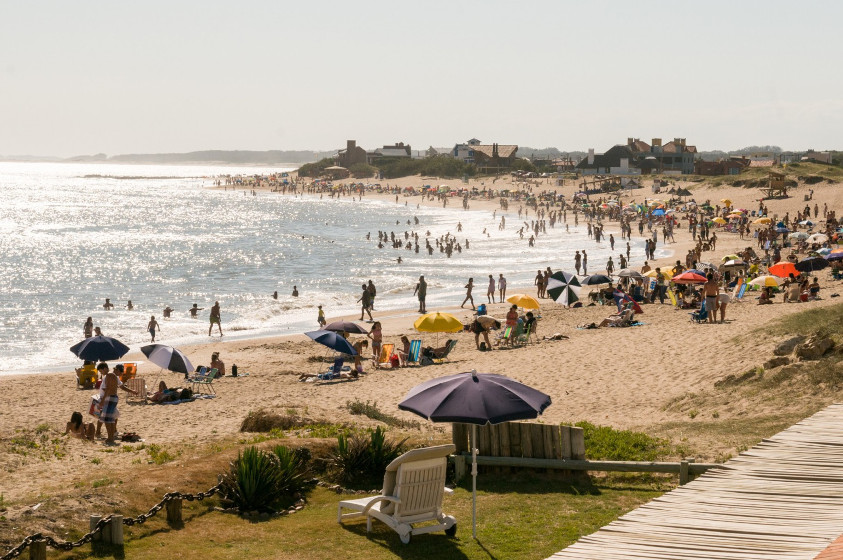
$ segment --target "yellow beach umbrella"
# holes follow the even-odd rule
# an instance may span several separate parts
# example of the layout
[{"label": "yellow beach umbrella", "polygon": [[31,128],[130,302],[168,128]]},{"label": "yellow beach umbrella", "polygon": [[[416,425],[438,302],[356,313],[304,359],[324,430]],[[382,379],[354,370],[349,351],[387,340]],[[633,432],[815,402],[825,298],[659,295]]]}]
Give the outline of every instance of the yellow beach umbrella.
[{"label": "yellow beach umbrella", "polygon": [[762,217],[753,221],[753,224],[760,225],[766,225],[772,223],[772,219],[768,217]]},{"label": "yellow beach umbrella", "polygon": [[[646,273],[642,274],[645,276],[651,278],[655,278],[656,276],[656,272],[654,268]],[[666,279],[668,279],[672,278],[672,274],[667,270],[662,270],[661,273]]]},{"label": "yellow beach umbrella", "polygon": [[720,260],[724,263],[730,260],[736,260],[742,258],[738,255],[736,254],[730,254],[725,256]]},{"label": "yellow beach umbrella", "polygon": [[531,296],[524,294],[514,294],[506,299],[506,301],[513,304],[525,309],[539,309],[540,305],[538,301]]},{"label": "yellow beach umbrella", "polygon": [[750,281],[748,285],[752,286],[765,287],[779,287],[784,281],[784,279],[769,275],[760,276]]},{"label": "yellow beach umbrella", "polygon": [[732,201],[729,199],[721,199],[721,201],[720,202],[724,204],[728,207],[731,207],[732,205]]},{"label": "yellow beach umbrella", "polygon": [[435,333],[446,332],[459,332],[463,330],[463,326],[460,320],[453,315],[447,313],[435,312],[423,315],[414,322],[415,329],[420,332],[431,332]]},{"label": "yellow beach umbrella", "polygon": [[718,224],[723,225],[727,223],[727,221],[721,217],[717,217],[712,220],[713,222]]}]

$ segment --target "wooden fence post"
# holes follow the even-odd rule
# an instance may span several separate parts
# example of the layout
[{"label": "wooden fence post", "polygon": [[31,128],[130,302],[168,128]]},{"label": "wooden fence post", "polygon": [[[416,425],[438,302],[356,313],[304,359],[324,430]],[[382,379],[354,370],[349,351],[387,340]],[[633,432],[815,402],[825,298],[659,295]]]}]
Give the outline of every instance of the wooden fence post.
[{"label": "wooden fence post", "polygon": [[46,560],[47,556],[46,550],[47,546],[46,541],[38,541],[30,544],[29,549],[29,556],[30,560]]},{"label": "wooden fence post", "polygon": [[522,452],[522,456],[530,458],[534,457],[533,452],[531,436],[530,425],[526,423],[519,423],[521,448]]},{"label": "wooden fence post", "polygon": [[511,457],[522,457],[523,455],[521,444],[521,431],[519,423],[512,422],[508,424],[509,428],[509,438],[511,450]]},{"label": "wooden fence post", "polygon": [[455,482],[459,482],[465,476],[466,472],[466,457],[458,454],[454,456],[455,464]]},{"label": "wooden fence post", "polygon": [[[500,456],[505,457],[511,457],[510,438],[510,432],[509,423],[503,423],[498,426],[498,433],[500,445]],[[512,469],[508,467],[502,467],[500,472],[505,473],[510,473]]]},{"label": "wooden fence post", "polygon": [[684,485],[688,482],[689,476],[689,463],[686,459],[680,462],[679,484]]},{"label": "wooden fence post", "polygon": [[571,426],[570,430],[571,432],[571,450],[572,458],[576,460],[586,460],[586,452],[584,440],[584,432],[583,428]]},{"label": "wooden fence post", "polygon": [[116,545],[122,546],[124,544],[123,533],[123,515],[113,515],[110,523],[110,527],[106,527],[107,531],[110,535],[110,543]]},{"label": "wooden fence post", "polygon": [[468,447],[468,428],[466,424],[456,423],[452,423],[452,441],[456,448],[456,453],[458,454],[463,452],[470,451]]},{"label": "wooden fence post", "polygon": [[[89,516],[89,532],[94,530],[96,526],[102,518],[102,516],[94,515]],[[98,531],[93,537],[93,541],[98,541],[102,540],[102,531]]]},{"label": "wooden fence post", "polygon": [[167,521],[170,526],[179,526],[183,524],[182,517],[182,499],[174,499],[166,503]]},{"label": "wooden fence post", "polygon": [[571,459],[572,455],[571,446],[571,426],[561,425],[560,428],[560,443],[561,459],[568,460],[566,459]]}]

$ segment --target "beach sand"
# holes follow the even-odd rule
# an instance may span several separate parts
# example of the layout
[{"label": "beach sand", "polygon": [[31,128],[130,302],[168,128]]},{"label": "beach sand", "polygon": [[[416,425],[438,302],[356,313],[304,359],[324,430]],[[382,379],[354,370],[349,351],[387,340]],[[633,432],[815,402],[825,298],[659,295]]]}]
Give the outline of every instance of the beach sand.
[{"label": "beach sand", "polygon": [[[373,425],[371,420],[350,414],[345,405],[353,400],[376,402],[384,412],[412,421],[419,418],[398,410],[397,404],[410,388],[433,377],[473,370],[505,374],[551,395],[553,403],[540,420],[546,422],[571,422],[585,420],[618,428],[643,430],[665,435],[664,425],[689,422],[688,411],[669,405],[689,394],[710,391],[717,380],[762,365],[779,339],[765,336],[762,326],[784,315],[837,303],[827,295],[843,291],[843,284],[825,271],[818,273],[826,298],[808,303],[757,306],[751,293],[742,302],[729,304],[726,324],[694,324],[689,321],[689,311],[658,304],[644,306],[643,325],[624,329],[579,330],[575,326],[600,320],[615,310],[610,307],[563,308],[550,300],[542,300],[539,336],[561,333],[569,337],[562,340],[544,340],[519,348],[477,352],[472,333],[455,334],[458,344],[446,363],[434,366],[379,370],[366,363],[366,374],[355,381],[302,383],[298,375],[324,370],[324,349],[302,335],[230,342],[215,335],[203,344],[183,349],[195,364],[209,364],[211,351],[219,351],[229,370],[233,364],[250,376],[215,380],[216,398],[177,405],[128,404],[121,391],[119,430],[138,432],[146,443],[181,452],[177,463],[189,469],[191,451],[217,442],[237,440],[242,419],[251,411],[263,408],[282,413],[289,411],[317,420]],[[66,441],[61,459],[16,451],[11,439],[44,423],[51,425],[50,438],[59,438],[72,411],[88,411],[92,390],[76,390],[73,372],[0,377],[0,466],[5,472],[2,492],[7,502],[36,502],[43,493],[74,498],[73,485],[83,476],[90,478],[118,472],[149,476],[144,469],[156,469],[132,453],[102,453],[103,442]],[[774,415],[788,411],[781,403],[737,398],[717,408],[718,421]],[[696,187],[690,183],[696,201],[730,198],[737,207],[757,209],[758,189]],[[418,337],[412,328],[416,310],[392,311],[382,315],[376,309],[374,318],[383,322],[385,341],[397,343],[400,334]],[[681,435],[706,461],[734,450],[732,444],[689,429]],[[737,234],[718,233],[717,251],[705,253],[703,259],[719,262],[721,256],[754,244],[753,239],[739,240]],[[787,199],[764,201],[773,214],[794,213],[805,206],[803,198],[809,187],[801,186]],[[181,377],[144,361],[139,372],[152,390],[161,379],[171,386],[183,385]],[[843,189],[838,185],[814,185],[814,202],[843,210]],[[676,231],[677,243],[668,244],[674,255],[654,264],[671,265],[678,259],[682,260],[691,243],[686,227]],[[465,322],[473,315],[456,300],[450,308],[428,309],[452,312]],[[652,196],[647,188],[624,193],[625,200],[641,201]],[[410,178],[382,183],[417,186],[433,181]],[[489,209],[499,208],[498,202],[471,202],[472,210]],[[535,295],[534,286],[509,286],[508,295],[520,292]],[[489,314],[503,318],[508,304],[489,305]],[[617,223],[608,223],[605,230],[621,242]],[[571,262],[549,262],[551,268],[572,270]],[[559,189],[569,198],[578,188],[572,183]],[[435,343],[436,335],[422,335],[424,346]],[[828,402],[838,396],[830,391],[817,399]],[[633,268],[641,267],[643,255],[633,255]],[[422,421],[422,432],[434,434],[432,425]],[[460,201],[451,201],[458,222]],[[805,402],[793,402],[793,411],[805,408]],[[506,188],[501,180],[493,186],[488,178],[485,185]],[[484,301],[477,289],[476,304]],[[145,359],[140,355],[129,355],[127,359]],[[406,201],[418,204],[418,196]]]}]

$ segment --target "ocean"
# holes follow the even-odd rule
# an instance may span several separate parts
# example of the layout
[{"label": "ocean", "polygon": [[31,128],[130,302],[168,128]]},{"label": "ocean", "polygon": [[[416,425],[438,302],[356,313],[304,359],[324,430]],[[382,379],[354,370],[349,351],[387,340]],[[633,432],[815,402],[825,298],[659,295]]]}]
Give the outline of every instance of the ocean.
[{"label": "ocean", "polygon": [[[610,253],[608,244],[587,239],[584,221],[576,229],[569,212],[569,233],[561,223],[540,236],[532,249],[518,235],[517,203],[510,204],[506,230],[499,231],[490,211],[462,210],[459,198],[446,208],[416,207],[419,197],[384,200],[281,195],[277,193],[212,188],[212,176],[279,172],[286,168],[28,163],[0,163],[0,357],[0,374],[59,371],[79,364],[68,348],[83,338],[83,324],[89,315],[104,334],[120,339],[134,351],[150,341],[145,327],[153,314],[162,327],[156,341],[175,346],[208,341],[208,309],[219,300],[225,340],[298,333],[317,328],[317,305],[322,304],[328,318],[359,312],[360,285],[371,279],[378,288],[375,318],[418,307],[412,291],[420,274],[428,281],[427,310],[459,306],[468,277],[475,277],[475,303],[484,301],[488,275],[503,273],[511,286],[531,286],[537,269],[572,270],[575,249],[588,249],[591,268],[604,265]],[[419,232],[421,252],[377,247],[378,232]],[[429,230],[431,238],[450,233],[461,241],[464,250],[448,258],[437,250],[429,257],[422,241]],[[642,259],[641,240],[635,239],[632,262]],[[191,320],[188,310],[194,302],[205,310]],[[163,319],[162,310],[169,305],[174,309],[171,319]],[[105,297],[116,306],[112,311],[102,310]],[[290,296],[295,285],[301,296]],[[125,308],[130,299],[135,310]]]}]

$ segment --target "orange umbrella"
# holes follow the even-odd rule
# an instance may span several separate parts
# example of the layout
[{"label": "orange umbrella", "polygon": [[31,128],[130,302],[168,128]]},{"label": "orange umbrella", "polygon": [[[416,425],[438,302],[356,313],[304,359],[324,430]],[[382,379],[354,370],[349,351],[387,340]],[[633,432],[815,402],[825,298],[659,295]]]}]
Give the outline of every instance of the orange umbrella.
[{"label": "orange umbrella", "polygon": [[793,263],[785,261],[782,261],[768,268],[770,274],[780,277],[785,278],[791,274],[798,275],[799,271],[795,267]]}]

